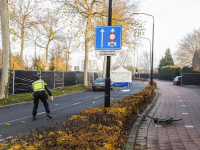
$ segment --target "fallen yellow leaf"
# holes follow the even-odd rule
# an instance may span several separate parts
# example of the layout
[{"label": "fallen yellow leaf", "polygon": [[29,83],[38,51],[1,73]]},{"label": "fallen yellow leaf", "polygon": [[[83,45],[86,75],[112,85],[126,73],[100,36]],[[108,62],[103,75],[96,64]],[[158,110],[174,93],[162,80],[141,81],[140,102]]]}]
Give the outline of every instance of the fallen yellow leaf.
[{"label": "fallen yellow leaf", "polygon": [[6,126],[10,126],[10,124],[8,123],[6,123]]}]

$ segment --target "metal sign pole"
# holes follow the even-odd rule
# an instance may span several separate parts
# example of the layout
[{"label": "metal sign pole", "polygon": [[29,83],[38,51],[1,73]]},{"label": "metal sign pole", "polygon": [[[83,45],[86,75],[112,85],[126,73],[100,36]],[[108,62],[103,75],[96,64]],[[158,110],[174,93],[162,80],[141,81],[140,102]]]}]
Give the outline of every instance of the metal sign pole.
[{"label": "metal sign pole", "polygon": [[[106,74],[105,89],[105,101],[104,106],[106,107],[110,107],[110,56],[107,56],[107,67]],[[108,26],[111,26],[112,24],[112,0],[109,0],[109,4],[108,15]]]}]

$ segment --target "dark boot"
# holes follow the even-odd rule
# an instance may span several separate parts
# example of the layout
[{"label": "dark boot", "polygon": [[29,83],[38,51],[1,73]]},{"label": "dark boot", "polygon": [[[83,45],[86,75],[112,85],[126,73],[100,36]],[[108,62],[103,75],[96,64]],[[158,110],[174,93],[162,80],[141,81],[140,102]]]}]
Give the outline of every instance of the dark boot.
[{"label": "dark boot", "polygon": [[32,117],[32,121],[36,120],[36,116],[33,115]]},{"label": "dark boot", "polygon": [[46,113],[46,116],[50,119],[53,117],[48,113]]}]

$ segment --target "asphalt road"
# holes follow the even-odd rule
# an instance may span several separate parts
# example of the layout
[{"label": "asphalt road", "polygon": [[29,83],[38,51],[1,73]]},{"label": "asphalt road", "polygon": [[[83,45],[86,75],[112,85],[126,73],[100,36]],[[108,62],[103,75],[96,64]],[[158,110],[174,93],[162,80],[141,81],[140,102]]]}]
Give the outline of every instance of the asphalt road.
[{"label": "asphalt road", "polygon": [[[54,100],[48,100],[49,106],[50,106],[51,114],[53,118],[51,120],[47,120],[45,110],[41,101],[39,104],[37,117],[36,121],[32,121],[32,115],[33,103],[29,104],[25,104],[20,106],[13,106],[9,108],[4,108],[0,109],[0,141],[3,141],[4,138],[21,133],[22,134],[30,133],[30,128],[34,129],[36,127],[41,127],[45,125],[49,126],[49,123],[53,123],[62,121],[69,117],[78,113],[82,110],[84,110],[90,107],[97,107],[103,104],[104,104],[104,99],[105,91],[94,91],[94,93],[91,89],[90,91],[86,91],[84,92],[66,96],[57,98],[54,98]],[[148,84],[140,81],[133,81],[132,86],[133,87],[114,87],[114,90],[111,90],[111,101],[114,101],[133,94],[140,91],[141,90]],[[8,123],[11,125],[6,125]]]}]

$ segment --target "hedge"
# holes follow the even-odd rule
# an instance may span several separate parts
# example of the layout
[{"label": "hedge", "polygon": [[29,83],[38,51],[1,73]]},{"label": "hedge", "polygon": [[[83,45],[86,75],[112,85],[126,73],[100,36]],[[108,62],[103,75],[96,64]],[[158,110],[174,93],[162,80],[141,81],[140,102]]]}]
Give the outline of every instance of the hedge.
[{"label": "hedge", "polygon": [[173,78],[177,77],[175,76],[180,76],[181,72],[181,67],[173,66],[165,66],[161,68],[160,69],[158,73],[158,75],[159,79],[166,80],[171,80],[172,82]]}]

